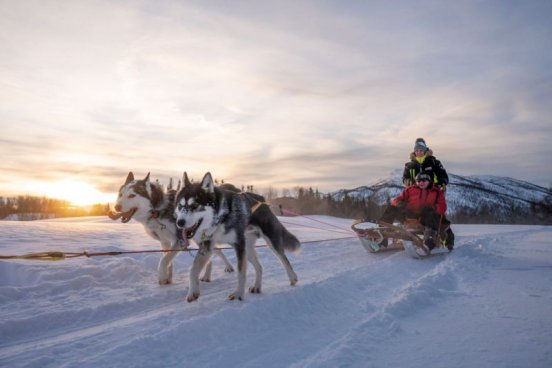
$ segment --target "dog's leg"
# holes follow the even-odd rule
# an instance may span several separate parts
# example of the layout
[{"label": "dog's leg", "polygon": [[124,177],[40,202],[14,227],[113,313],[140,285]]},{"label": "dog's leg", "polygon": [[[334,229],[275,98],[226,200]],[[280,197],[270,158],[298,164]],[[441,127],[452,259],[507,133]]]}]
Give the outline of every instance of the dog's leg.
[{"label": "dog's leg", "polygon": [[209,282],[211,281],[212,267],[212,260],[209,260],[206,265],[205,268],[204,274],[201,278],[200,280],[203,282]]},{"label": "dog's leg", "polygon": [[200,271],[204,268],[206,264],[210,259],[212,254],[211,250],[211,246],[209,242],[205,242],[200,244],[200,249],[197,254],[190,270],[189,281],[189,288],[187,296],[187,301],[192,302],[198,299],[200,294],[199,287],[199,277]]},{"label": "dog's leg", "polygon": [[[179,252],[173,251],[170,252],[167,252],[162,255],[158,267],[158,274],[159,284],[163,285],[172,283],[173,269],[173,260]],[[172,243],[162,242],[162,248],[165,250],[172,250],[177,249],[177,243],[175,242]]]},{"label": "dog's leg", "polygon": [[[222,259],[225,264],[225,272],[234,272],[234,268],[228,260],[220,249],[214,248],[213,250],[213,254],[218,256]],[[202,276],[201,281],[206,282],[210,282],[211,280],[212,268],[212,260],[211,260],[207,263],[203,277]]]},{"label": "dog's leg", "polygon": [[243,238],[235,244],[233,244],[236,252],[237,263],[238,273],[238,283],[237,288],[235,292],[229,295],[229,299],[232,300],[236,299],[240,300],[244,299],[245,286],[247,269],[247,258],[245,252],[245,241]]},{"label": "dog's leg", "polygon": [[255,247],[255,243],[257,238],[256,234],[246,234],[246,252],[248,261],[252,264],[255,269],[256,275],[255,284],[248,289],[252,293],[261,293],[262,279],[263,268],[258,259],[257,254]]},{"label": "dog's leg", "polygon": [[232,265],[228,260],[222,251],[223,250],[218,249],[214,249],[214,253],[220,257],[223,261],[225,265],[225,272],[231,273],[229,272],[234,272],[234,269]]},{"label": "dog's leg", "polygon": [[286,270],[291,287],[292,286],[296,285],[298,281],[298,278],[291,265],[285,253],[281,242],[274,244],[268,237],[263,234],[263,237],[267,243],[269,247],[273,252],[282,264]]}]

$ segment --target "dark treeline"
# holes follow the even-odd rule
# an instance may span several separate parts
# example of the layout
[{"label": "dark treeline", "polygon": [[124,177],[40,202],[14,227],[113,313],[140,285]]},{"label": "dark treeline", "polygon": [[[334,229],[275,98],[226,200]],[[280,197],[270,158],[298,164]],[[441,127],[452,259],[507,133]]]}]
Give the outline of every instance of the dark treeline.
[{"label": "dark treeline", "polygon": [[88,208],[78,207],[72,205],[67,201],[42,197],[38,197],[26,195],[12,198],[0,197],[0,220],[12,214],[35,214],[33,218],[50,218],[69,217],[106,215],[109,208],[109,204],[97,204],[93,205]]},{"label": "dark treeline", "polygon": [[[333,199],[330,195],[321,195],[317,189],[299,187],[294,189],[294,195],[279,197],[265,194],[274,213],[278,215],[293,215],[289,212],[287,214],[285,210],[303,215],[319,214],[345,218],[362,219],[360,218],[378,219],[392,199],[388,197],[385,205],[379,205],[373,198],[353,198],[346,195],[340,200]],[[455,213],[447,215],[453,223],[474,224],[552,224],[552,187],[550,193],[541,203],[532,203],[529,208],[514,207],[501,211],[484,204],[476,210],[465,208],[457,208]]]},{"label": "dark treeline", "polygon": [[282,197],[272,197],[265,194],[265,196],[271,204],[272,211],[278,215],[290,215],[292,212],[303,215],[326,215],[345,218],[370,218],[375,219],[379,217],[386,206],[380,206],[373,200],[369,198],[355,198],[345,195],[342,200],[337,200],[329,195],[322,195],[317,189],[298,187],[294,190],[294,196],[289,195]]},{"label": "dark treeline", "polygon": [[[317,189],[300,187],[295,187],[293,193],[285,188],[282,192],[283,196],[278,196],[278,191],[270,188],[263,194],[271,206],[274,213],[278,215],[292,215],[291,212],[303,215],[327,215],[336,217],[362,219],[360,218],[378,219],[392,198],[387,198],[386,205],[379,205],[374,198],[355,198],[345,195],[341,200],[337,200],[328,195],[321,194]],[[529,209],[514,207],[499,211],[485,204],[475,210],[468,208],[457,208],[455,213],[447,215],[453,223],[492,224],[552,224],[552,187],[550,193],[541,203],[532,203]],[[31,219],[88,216],[105,216],[109,210],[109,204],[96,204],[87,208],[73,206],[68,201],[27,195],[12,198],[0,197],[0,220],[11,214],[37,214]],[[242,186],[242,190],[254,191],[253,186]]]}]

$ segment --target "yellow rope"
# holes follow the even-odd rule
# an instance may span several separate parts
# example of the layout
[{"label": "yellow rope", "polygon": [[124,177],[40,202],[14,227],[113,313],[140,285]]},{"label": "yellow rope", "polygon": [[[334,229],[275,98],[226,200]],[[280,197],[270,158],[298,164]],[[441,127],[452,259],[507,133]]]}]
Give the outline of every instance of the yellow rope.
[{"label": "yellow rope", "polygon": [[0,256],[0,259],[12,259],[33,260],[57,261],[58,261],[67,259],[65,253],[57,251],[48,251],[50,252],[31,253],[15,256]]},{"label": "yellow rope", "polygon": [[[80,253],[66,253],[58,251],[52,251],[36,253],[30,253],[22,255],[8,256],[0,256],[0,260],[30,260],[53,261],[58,261],[70,259],[70,258],[85,257],[89,258],[99,256],[114,256],[128,254],[156,253],[179,252],[194,252],[199,250],[197,249],[171,249],[167,250],[154,250],[132,251],[121,251],[99,252],[90,253],[85,251]],[[301,242],[301,244],[317,243],[325,241],[332,241],[357,238],[357,236],[348,236],[348,237],[329,239],[313,240]],[[255,248],[265,248],[269,246],[265,244],[263,245],[255,245]],[[216,248],[222,250],[230,250],[234,248],[230,247]]]}]

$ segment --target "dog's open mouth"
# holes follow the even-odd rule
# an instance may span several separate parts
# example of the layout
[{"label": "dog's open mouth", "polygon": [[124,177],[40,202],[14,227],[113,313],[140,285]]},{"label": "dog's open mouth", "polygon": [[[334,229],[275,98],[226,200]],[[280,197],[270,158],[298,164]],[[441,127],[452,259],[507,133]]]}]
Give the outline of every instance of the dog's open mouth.
[{"label": "dog's open mouth", "polygon": [[109,211],[108,213],[108,217],[113,220],[116,220],[120,218],[122,223],[126,223],[130,220],[137,210],[137,208],[132,208],[132,209],[126,212],[121,212]]},{"label": "dog's open mouth", "polygon": [[204,219],[198,219],[200,220],[193,225],[193,226],[186,228],[185,227],[182,231],[182,237],[185,239],[189,239],[193,238],[196,233],[197,230],[201,224],[203,220]]}]

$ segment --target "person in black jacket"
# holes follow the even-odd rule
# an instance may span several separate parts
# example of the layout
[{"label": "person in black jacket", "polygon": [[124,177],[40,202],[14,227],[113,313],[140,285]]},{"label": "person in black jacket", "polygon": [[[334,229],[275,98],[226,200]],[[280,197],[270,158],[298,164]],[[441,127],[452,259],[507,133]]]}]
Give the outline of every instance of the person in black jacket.
[{"label": "person in black jacket", "polygon": [[415,143],[414,150],[410,155],[411,161],[405,163],[405,166],[402,179],[404,185],[407,187],[415,183],[416,176],[421,172],[428,174],[433,180],[434,185],[438,186],[441,190],[445,191],[446,186],[449,182],[448,174],[439,160],[436,159],[432,150],[428,148],[423,138],[418,138]]}]

